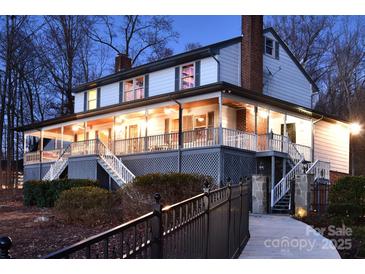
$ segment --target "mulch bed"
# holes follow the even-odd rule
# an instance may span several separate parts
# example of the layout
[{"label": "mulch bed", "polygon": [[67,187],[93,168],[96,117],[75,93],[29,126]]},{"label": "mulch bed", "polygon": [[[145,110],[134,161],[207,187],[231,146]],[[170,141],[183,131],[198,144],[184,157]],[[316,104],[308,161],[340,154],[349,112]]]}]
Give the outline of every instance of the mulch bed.
[{"label": "mulch bed", "polygon": [[10,251],[12,258],[39,258],[48,254],[61,248],[75,243],[86,238],[102,232],[119,224],[117,223],[112,223],[94,226],[79,224],[69,224],[62,222],[53,209],[46,208],[28,207],[23,206],[23,201],[22,190],[0,190],[0,235],[11,237],[13,245]]}]

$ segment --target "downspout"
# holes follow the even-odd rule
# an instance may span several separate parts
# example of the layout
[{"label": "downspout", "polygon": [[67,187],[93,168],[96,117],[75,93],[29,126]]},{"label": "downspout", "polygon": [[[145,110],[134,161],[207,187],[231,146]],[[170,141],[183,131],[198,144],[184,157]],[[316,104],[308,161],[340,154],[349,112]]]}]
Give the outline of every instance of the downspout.
[{"label": "downspout", "polygon": [[220,80],[220,62],[217,58],[216,55],[220,53],[219,52],[217,53],[216,53],[211,50],[211,56],[217,63],[217,82],[221,81]]},{"label": "downspout", "polygon": [[43,158],[42,160],[43,156],[42,158],[43,150],[43,130],[41,129],[39,129],[40,135],[40,156],[39,171],[39,180],[42,180],[42,164]]},{"label": "downspout", "polygon": [[182,125],[183,111],[182,104],[178,101],[170,96],[171,100],[175,102],[179,107],[179,122],[178,139],[178,172],[181,173],[181,157],[182,141]]},{"label": "downspout", "polygon": [[324,119],[324,116],[322,115],[320,116],[322,117],[312,122],[312,162],[314,162],[314,148],[315,150],[314,145],[314,125]]}]

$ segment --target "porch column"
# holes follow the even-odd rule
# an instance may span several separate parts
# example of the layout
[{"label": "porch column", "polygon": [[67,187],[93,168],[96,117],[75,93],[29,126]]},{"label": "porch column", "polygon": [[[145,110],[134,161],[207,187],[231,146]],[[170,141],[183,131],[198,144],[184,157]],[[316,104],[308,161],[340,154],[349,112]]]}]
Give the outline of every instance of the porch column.
[{"label": "porch column", "polygon": [[178,171],[180,174],[181,170],[181,161],[182,159],[181,154],[181,150],[183,147],[183,136],[182,132],[183,128],[183,109],[181,103],[180,104],[177,100],[176,102],[179,106],[179,121],[178,138]]},{"label": "porch column", "polygon": [[64,147],[64,126],[61,126],[61,149],[65,148]]},{"label": "porch column", "polygon": [[271,156],[271,178],[272,176],[271,185],[271,189],[273,189],[275,185],[275,156]]},{"label": "porch column", "polygon": [[219,120],[218,137],[218,143],[221,145],[223,145],[223,135],[222,120],[223,116],[222,111],[222,95],[220,92],[219,99]]},{"label": "porch column", "polygon": [[39,172],[39,180],[42,180],[42,170],[43,154],[43,129],[41,129],[40,132],[40,157]]},{"label": "porch column", "polygon": [[284,157],[283,160],[281,161],[283,161],[282,176],[283,177],[285,177],[286,173],[286,160]]},{"label": "porch column", "polygon": [[115,153],[115,147],[116,141],[115,143],[116,137],[116,129],[115,131],[116,123],[116,118],[117,117],[113,116],[113,134],[112,147],[112,151],[114,155]]},{"label": "porch column", "polygon": [[179,106],[179,118],[178,135],[178,143],[179,149],[183,148],[183,136],[182,132],[183,124],[182,125],[183,121],[183,109],[180,103],[178,104]]},{"label": "porch column", "polygon": [[148,134],[148,109],[146,109],[145,112],[145,129],[144,138],[145,136],[144,141],[144,151],[147,151],[148,149],[148,136],[147,138]]}]

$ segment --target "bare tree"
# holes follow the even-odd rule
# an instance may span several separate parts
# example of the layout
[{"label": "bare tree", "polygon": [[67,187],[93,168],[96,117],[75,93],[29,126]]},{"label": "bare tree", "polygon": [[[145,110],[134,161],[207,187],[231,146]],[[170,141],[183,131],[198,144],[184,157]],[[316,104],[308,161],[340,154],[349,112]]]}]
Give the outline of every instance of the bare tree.
[{"label": "bare tree", "polygon": [[[46,26],[42,32],[38,37],[38,45],[37,50],[44,66],[47,68],[49,76],[49,82],[54,92],[54,96],[60,101],[60,114],[64,114],[73,113],[74,108],[72,92],[73,87],[89,79],[90,72],[90,68],[86,61],[90,56],[88,52],[90,44],[87,43],[88,37],[85,30],[90,27],[91,21],[85,16],[45,16],[44,19]],[[85,71],[83,73],[75,72],[80,69]]]},{"label": "bare tree", "polygon": [[189,42],[191,43],[187,43],[184,48],[185,51],[189,51],[202,47],[202,45],[200,43],[196,42]]},{"label": "bare tree", "polygon": [[113,17],[105,16],[99,16],[94,19],[96,23],[94,28],[89,32],[89,36],[95,41],[107,46],[116,53],[124,53],[132,59],[132,64],[139,64],[149,60],[154,60],[168,56],[172,54],[172,50],[168,46],[169,41],[176,41],[179,35],[173,30],[172,19],[167,16],[130,16],[117,16]]},{"label": "bare tree", "polygon": [[329,16],[271,16],[266,21],[266,25],[274,28],[278,32],[280,36],[289,47],[295,56],[305,68],[314,81],[318,83],[325,75],[329,69],[327,64],[329,56],[328,49],[332,47],[333,43],[333,36],[331,31],[335,23],[336,18]]}]

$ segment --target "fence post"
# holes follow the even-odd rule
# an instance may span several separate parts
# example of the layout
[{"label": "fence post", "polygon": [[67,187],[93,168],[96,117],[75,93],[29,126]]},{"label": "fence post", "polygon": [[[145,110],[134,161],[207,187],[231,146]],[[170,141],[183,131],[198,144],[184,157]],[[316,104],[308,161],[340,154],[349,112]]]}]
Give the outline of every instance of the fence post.
[{"label": "fence post", "polygon": [[12,241],[10,237],[4,236],[5,237],[0,237],[0,259],[10,259],[11,257],[9,253],[9,249],[10,249],[12,245]]},{"label": "fence post", "polygon": [[209,219],[210,203],[210,199],[209,197],[210,193],[210,189],[209,182],[207,179],[204,184],[204,189],[203,187],[204,195],[204,208],[205,206],[204,212],[205,230],[205,251],[204,258],[208,258],[208,257],[209,251],[208,253],[209,247]]},{"label": "fence post", "polygon": [[239,185],[240,193],[240,212],[239,217],[240,215],[239,220],[239,238],[238,236],[239,241],[238,246],[242,245],[241,244],[241,233],[242,219],[243,209],[242,205],[243,201],[242,198],[243,200],[243,179],[244,178],[240,177]]},{"label": "fence post", "polygon": [[156,202],[153,207],[153,211],[154,215],[151,222],[152,235],[151,254],[151,258],[155,259],[159,259],[163,257],[162,250],[162,206],[160,202],[161,198],[160,194],[156,193],[154,196]]},{"label": "fence post", "polygon": [[231,179],[229,176],[227,179],[227,184],[226,182],[228,194],[227,196],[228,204],[228,219],[227,236],[227,258],[230,258],[230,235],[231,217],[231,202],[232,190]]}]

